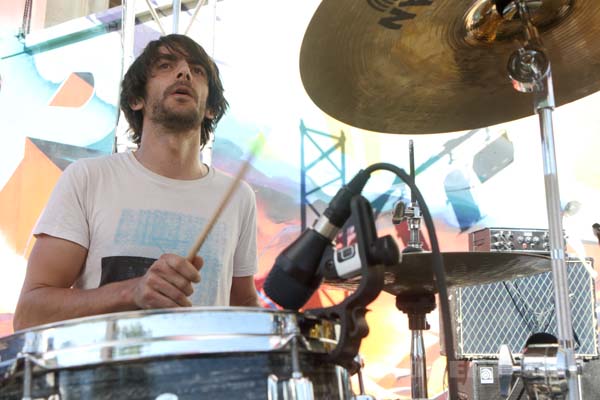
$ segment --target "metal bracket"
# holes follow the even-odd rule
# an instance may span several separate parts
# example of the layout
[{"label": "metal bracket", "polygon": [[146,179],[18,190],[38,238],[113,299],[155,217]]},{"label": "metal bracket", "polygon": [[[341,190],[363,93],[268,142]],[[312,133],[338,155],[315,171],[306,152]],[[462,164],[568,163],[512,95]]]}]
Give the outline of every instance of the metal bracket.
[{"label": "metal bracket", "polygon": [[[501,345],[498,362],[498,374],[501,396],[507,398],[517,377],[521,378],[530,398],[541,400],[550,400],[565,399],[568,391],[569,380],[572,376],[565,351],[559,347],[558,342],[554,336],[545,333],[535,334],[529,339],[519,364],[515,362],[507,345]],[[575,375],[579,374],[582,366],[578,365]]]}]

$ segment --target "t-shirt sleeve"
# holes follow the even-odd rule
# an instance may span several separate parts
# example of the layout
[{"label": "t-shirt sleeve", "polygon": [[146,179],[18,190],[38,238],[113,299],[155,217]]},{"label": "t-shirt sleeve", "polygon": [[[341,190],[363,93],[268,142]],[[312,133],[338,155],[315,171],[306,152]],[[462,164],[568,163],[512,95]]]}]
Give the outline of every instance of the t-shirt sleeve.
[{"label": "t-shirt sleeve", "polygon": [[235,251],[234,260],[233,277],[239,277],[250,276],[256,274],[258,267],[256,236],[257,232],[256,221],[256,202],[254,192],[248,184],[245,183],[239,187],[243,190],[243,197],[240,209],[240,234],[238,240],[238,244]]},{"label": "t-shirt sleeve", "polygon": [[88,178],[84,164],[80,162],[75,162],[67,167],[61,175],[33,231],[33,235],[45,234],[67,240],[77,243],[86,248],[89,248],[89,230],[86,206],[86,201]]}]

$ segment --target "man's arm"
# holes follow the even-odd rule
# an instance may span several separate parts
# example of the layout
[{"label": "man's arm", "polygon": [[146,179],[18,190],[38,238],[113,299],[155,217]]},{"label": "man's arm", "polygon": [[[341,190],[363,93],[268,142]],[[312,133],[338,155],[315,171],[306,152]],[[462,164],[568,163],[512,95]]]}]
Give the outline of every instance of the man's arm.
[{"label": "man's arm", "polygon": [[253,276],[246,276],[244,277],[233,277],[232,282],[230,298],[230,306],[237,306],[260,307]]},{"label": "man's arm", "polygon": [[174,255],[164,255],[152,265],[145,275],[141,277],[109,284],[96,289],[76,289],[71,287],[81,272],[87,255],[87,249],[73,242],[47,235],[39,235],[29,258],[26,276],[14,317],[14,329],[18,330],[46,323],[86,316],[145,308],[156,308],[186,306],[192,305],[187,297],[193,292],[191,282],[199,281],[198,269],[202,266],[202,259],[197,257],[193,265],[181,257]]},{"label": "man's arm", "polygon": [[39,235],[29,257],[26,276],[14,317],[14,329],[18,330],[41,324],[67,319],[103,313],[111,311],[135,309],[131,296],[132,282],[121,282],[98,289],[90,290],[70,289],[82,270],[87,254],[87,249],[73,242],[46,235]]}]

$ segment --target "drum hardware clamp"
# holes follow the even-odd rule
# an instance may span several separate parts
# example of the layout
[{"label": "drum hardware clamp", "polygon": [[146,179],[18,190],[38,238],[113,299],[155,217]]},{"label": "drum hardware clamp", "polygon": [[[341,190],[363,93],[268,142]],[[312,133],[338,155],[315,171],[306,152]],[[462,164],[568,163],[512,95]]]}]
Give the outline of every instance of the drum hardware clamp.
[{"label": "drum hardware clamp", "polygon": [[[421,219],[422,217],[421,209],[417,201],[416,194],[411,191],[411,198],[410,205],[406,206],[404,202],[400,201],[395,205],[392,217],[392,223],[395,225],[400,224],[403,220],[407,220],[410,234],[406,249],[403,249],[403,253],[410,252],[415,252],[422,251],[423,245],[420,236]],[[413,140],[409,140],[409,157],[410,177],[415,181],[416,176],[414,158],[414,147]]]},{"label": "drum hardware clamp", "polygon": [[500,348],[498,362],[498,376],[501,396],[507,399],[511,392],[515,378],[520,377],[529,397],[541,400],[547,400],[564,399],[569,384],[568,380],[573,376],[581,375],[583,366],[581,360],[577,360],[576,370],[570,370],[565,351],[559,347],[556,338],[549,334],[541,333],[532,335],[527,342],[520,363],[516,363],[508,346],[503,344]]}]

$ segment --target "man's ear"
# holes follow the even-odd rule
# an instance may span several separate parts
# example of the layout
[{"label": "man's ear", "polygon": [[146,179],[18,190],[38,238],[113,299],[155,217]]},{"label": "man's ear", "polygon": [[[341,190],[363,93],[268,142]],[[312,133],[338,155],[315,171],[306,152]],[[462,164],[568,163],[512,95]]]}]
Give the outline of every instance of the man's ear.
[{"label": "man's ear", "polygon": [[215,118],[215,113],[210,108],[206,108],[206,110],[204,116],[204,117],[209,119],[212,120]]},{"label": "man's ear", "polygon": [[131,100],[129,103],[130,108],[135,111],[138,111],[144,108],[144,100],[140,98],[138,98]]}]

